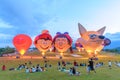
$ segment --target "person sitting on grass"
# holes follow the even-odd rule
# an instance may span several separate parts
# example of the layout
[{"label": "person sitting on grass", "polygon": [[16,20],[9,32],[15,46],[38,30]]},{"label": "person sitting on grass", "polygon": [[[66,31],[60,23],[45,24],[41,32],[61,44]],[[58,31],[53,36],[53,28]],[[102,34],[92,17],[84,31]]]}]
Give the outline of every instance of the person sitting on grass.
[{"label": "person sitting on grass", "polygon": [[25,71],[27,73],[29,73],[29,68],[27,67]]},{"label": "person sitting on grass", "polygon": [[30,67],[29,72],[32,73],[32,68],[31,69]]},{"label": "person sitting on grass", "polygon": [[59,71],[65,72],[66,68],[65,67],[61,67],[63,68],[59,69]]},{"label": "person sitting on grass", "polygon": [[68,74],[70,75],[73,75],[72,70],[72,68],[71,67]]},{"label": "person sitting on grass", "polygon": [[72,74],[78,76],[80,75],[80,72],[76,71],[76,68],[74,66],[72,69]]},{"label": "person sitting on grass", "polygon": [[4,64],[2,67],[2,71],[5,71],[6,70],[6,66]]},{"label": "person sitting on grass", "polygon": [[47,70],[43,67],[41,67],[42,71],[46,71]]},{"label": "person sitting on grass", "polygon": [[42,71],[41,67],[37,66],[36,68],[36,72],[42,72]]},{"label": "person sitting on grass", "polygon": [[21,69],[25,68],[25,65],[23,64],[19,64],[18,68],[17,69],[17,70],[21,70]]},{"label": "person sitting on grass", "polygon": [[36,68],[33,66],[32,68],[32,72],[36,72]]},{"label": "person sitting on grass", "polygon": [[9,68],[9,71],[17,70],[15,68]]},{"label": "person sitting on grass", "polygon": [[79,76],[80,74],[80,73],[79,71],[78,73],[74,67],[69,69],[68,71],[65,67],[62,67],[62,69],[58,71],[69,73],[67,74],[71,75],[75,75]]},{"label": "person sitting on grass", "polygon": [[70,70],[68,70],[64,67],[63,66],[60,70],[59,68],[59,71],[69,73]]}]

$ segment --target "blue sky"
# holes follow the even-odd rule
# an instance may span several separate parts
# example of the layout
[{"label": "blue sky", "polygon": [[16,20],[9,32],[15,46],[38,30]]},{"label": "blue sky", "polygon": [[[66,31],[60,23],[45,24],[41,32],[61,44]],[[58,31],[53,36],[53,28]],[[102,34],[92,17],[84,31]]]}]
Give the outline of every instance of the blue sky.
[{"label": "blue sky", "polygon": [[8,46],[13,46],[12,44],[12,40],[15,35],[20,34],[26,34],[30,36],[33,40],[36,35],[40,34],[43,29],[48,29],[53,37],[56,33],[57,32],[69,32],[69,33],[74,40],[75,40],[80,37],[78,30],[78,26],[77,25],[79,21],[87,30],[97,30],[105,26],[107,27],[105,32],[104,34],[109,38],[114,41],[115,40],[120,40],[120,28],[119,30],[120,24],[120,0],[0,0],[0,47],[4,47],[10,45]]}]

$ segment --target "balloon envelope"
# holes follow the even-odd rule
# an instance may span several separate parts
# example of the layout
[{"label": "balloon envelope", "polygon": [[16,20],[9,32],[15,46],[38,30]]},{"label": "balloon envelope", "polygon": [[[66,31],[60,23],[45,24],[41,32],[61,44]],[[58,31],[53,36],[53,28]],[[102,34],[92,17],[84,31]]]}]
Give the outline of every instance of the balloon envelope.
[{"label": "balloon envelope", "polygon": [[103,34],[105,30],[105,27],[102,28],[96,31],[87,31],[82,25],[78,23],[79,32],[81,36],[81,37],[79,41],[79,43],[81,43],[86,51],[89,53],[93,53],[94,54],[97,50],[99,53],[100,49],[101,51],[104,46],[102,45],[104,41],[105,36],[104,38]]},{"label": "balloon envelope", "polygon": [[52,36],[50,35],[48,30],[44,30],[41,32],[43,33],[37,36],[36,37],[34,41],[34,44],[37,49],[42,52],[43,57],[45,53],[45,52],[49,50],[51,48],[52,44]]},{"label": "balloon envelope", "polygon": [[75,45],[78,50],[79,51],[83,51],[84,50],[83,46],[80,42],[80,40],[79,42],[80,38],[78,38],[75,44]]},{"label": "balloon envelope", "polygon": [[28,49],[31,45],[32,43],[32,42],[31,38],[27,35],[23,34],[20,34],[16,35],[13,39],[13,43],[15,47],[19,52],[21,55],[25,55],[24,54]]},{"label": "balloon envelope", "polygon": [[62,53],[66,51],[70,48],[72,44],[72,40],[68,33],[69,32],[66,32],[63,34],[59,32],[57,32],[55,38],[54,36],[53,42],[55,47],[61,54],[62,56]]}]

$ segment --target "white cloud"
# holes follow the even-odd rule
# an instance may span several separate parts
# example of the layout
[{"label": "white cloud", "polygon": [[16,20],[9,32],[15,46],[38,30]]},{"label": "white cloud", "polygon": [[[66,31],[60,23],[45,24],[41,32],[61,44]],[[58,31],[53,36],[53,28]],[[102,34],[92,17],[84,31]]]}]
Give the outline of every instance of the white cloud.
[{"label": "white cloud", "polygon": [[13,25],[9,24],[10,23],[3,21],[1,18],[0,20],[0,28],[13,28]]},{"label": "white cloud", "polygon": [[9,39],[13,37],[13,35],[8,34],[0,33],[0,38],[2,38],[2,40],[7,39]]},{"label": "white cloud", "polygon": [[[118,0],[119,1],[115,0],[116,1],[112,0],[114,1],[109,1],[108,4],[102,6],[95,11],[94,15],[91,16],[93,16],[89,24],[91,26],[95,26],[92,28],[96,28],[95,29],[99,27],[97,26],[101,27],[106,26],[106,31],[104,32],[109,33],[113,33],[120,32],[119,26],[120,28],[120,21],[119,23],[120,19],[120,4],[119,6],[120,1]],[[89,28],[91,28],[90,26]]]}]

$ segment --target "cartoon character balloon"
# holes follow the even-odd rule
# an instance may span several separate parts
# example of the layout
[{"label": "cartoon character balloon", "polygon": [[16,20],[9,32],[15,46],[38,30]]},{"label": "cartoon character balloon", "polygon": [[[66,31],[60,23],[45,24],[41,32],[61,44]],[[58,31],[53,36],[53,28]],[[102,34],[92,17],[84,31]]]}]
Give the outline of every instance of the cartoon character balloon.
[{"label": "cartoon character balloon", "polygon": [[79,51],[84,51],[83,45],[79,42],[79,38],[80,39],[79,37],[75,43],[75,45],[78,51],[81,52]]},{"label": "cartoon character balloon", "polygon": [[36,37],[34,41],[34,44],[39,51],[41,51],[43,56],[44,56],[45,52],[47,51],[51,48],[52,44],[52,36],[50,35],[48,30],[43,30],[41,34]]},{"label": "cartoon character balloon", "polygon": [[14,45],[21,55],[25,55],[24,54],[28,49],[31,45],[32,44],[32,40],[31,39],[28,35],[23,34],[20,34],[16,35],[13,39],[13,43]]},{"label": "cartoon character balloon", "polygon": [[67,49],[71,47],[72,43],[72,39],[69,35],[68,32],[66,32],[63,34],[59,32],[57,32],[56,35],[53,40],[53,43],[56,49],[60,52],[61,56],[63,55],[63,52],[67,51]]},{"label": "cartoon character balloon", "polygon": [[91,53],[94,54],[97,52],[98,52],[103,48],[105,44],[103,46],[103,44],[105,40],[104,41],[105,37],[104,35],[103,37],[103,34],[105,30],[106,27],[104,27],[96,31],[87,31],[79,22],[78,24],[79,32],[81,36],[81,39],[80,37],[79,41],[83,46],[88,53],[91,54]]}]

